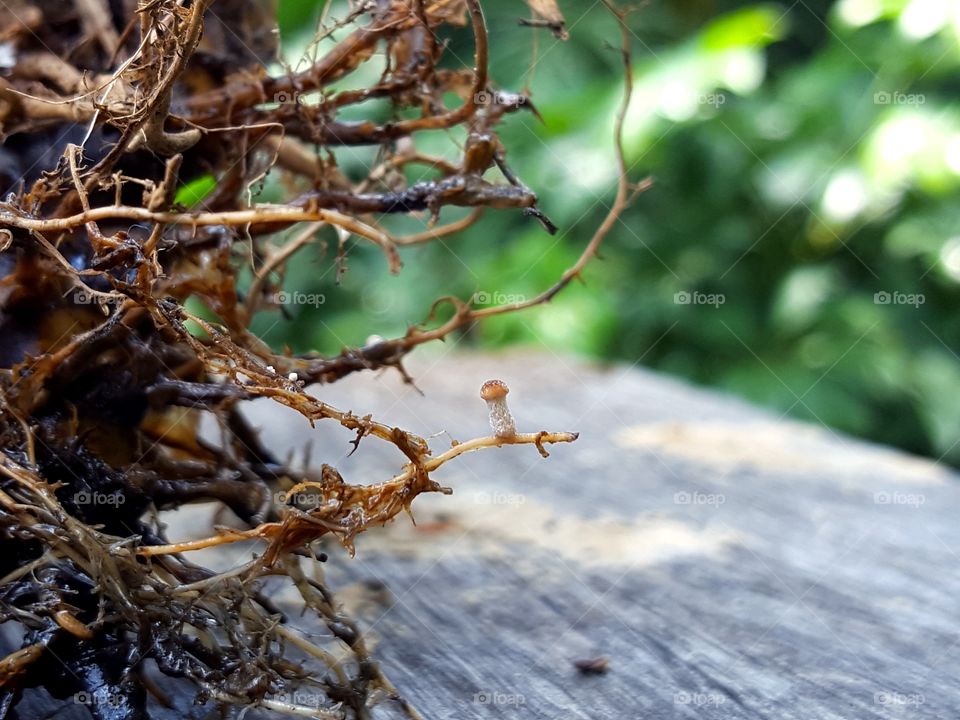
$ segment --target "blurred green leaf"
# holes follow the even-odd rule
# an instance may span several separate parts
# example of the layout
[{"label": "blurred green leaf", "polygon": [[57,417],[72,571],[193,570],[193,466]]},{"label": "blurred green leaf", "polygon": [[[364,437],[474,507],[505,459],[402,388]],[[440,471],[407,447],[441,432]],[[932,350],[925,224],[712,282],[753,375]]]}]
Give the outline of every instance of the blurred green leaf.
[{"label": "blurred green leaf", "polygon": [[178,188],[173,199],[176,203],[188,208],[192,208],[202,203],[204,199],[211,194],[216,187],[217,183],[216,178],[209,174],[204,175],[192,180]]},{"label": "blurred green leaf", "polygon": [[725,50],[733,48],[763,46],[780,39],[785,35],[787,28],[787,13],[783,7],[772,5],[758,5],[740,9],[724,15],[710,23],[700,36],[700,42],[704,48],[713,51]]}]

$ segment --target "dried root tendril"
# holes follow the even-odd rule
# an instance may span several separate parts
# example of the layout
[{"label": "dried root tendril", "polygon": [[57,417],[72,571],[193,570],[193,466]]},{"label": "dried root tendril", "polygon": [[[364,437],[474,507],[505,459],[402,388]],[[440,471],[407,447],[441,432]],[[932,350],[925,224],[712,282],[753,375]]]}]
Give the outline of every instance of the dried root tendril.
[{"label": "dried root tendril", "polygon": [[[402,367],[406,353],[488,317],[547,303],[582,272],[635,194],[646,186],[630,184],[620,138],[632,88],[625,14],[607,3],[622,30],[626,94],[614,128],[619,182],[613,204],[576,263],[551,287],[525,302],[479,308],[454,297],[441,298],[403,337],[372,340],[334,356],[277,353],[249,329],[254,314],[273,308],[288,265],[327,237],[335,238],[340,271],[352,236],[384,255],[389,272],[400,272],[402,248],[457,235],[491,212],[522,212],[555,231],[534,193],[509,166],[497,126],[510,113],[538,111],[524,94],[495,87],[487,69],[490,47],[480,0],[395,0],[352,4],[348,16],[321,29],[324,51],[276,78],[261,64],[278,50],[266,3],[237,0],[200,1],[152,0],[126,18],[104,0],[77,0],[70,18],[45,18],[48,4],[15,0],[0,9],[0,39],[14,55],[14,65],[0,80],[0,140],[16,136],[0,153],[0,182],[19,187],[0,200],[0,626],[16,626],[18,645],[0,651],[0,708],[15,709],[26,691],[44,686],[57,698],[96,691],[129,717],[145,717],[148,695],[159,693],[144,667],[152,659],[161,674],[186,682],[199,702],[252,706],[297,717],[362,718],[378,697],[395,702],[411,717],[419,717],[375,664],[355,623],[342,612],[322,578],[318,541],[333,537],[351,551],[357,534],[396,518],[423,492],[451,493],[430,475],[468,451],[531,444],[546,458],[546,444],[575,442],[573,432],[518,432],[508,412],[497,409],[495,435],[461,442],[438,454],[420,436],[324,402],[313,388],[362,371]],[[240,409],[254,398],[268,398],[300,413],[308,423],[330,420],[352,433],[355,452],[363,442],[387,442],[401,455],[398,474],[382,482],[348,483],[330,464],[313,471],[282,461],[263,445]],[[215,502],[232,511],[242,528],[212,528],[206,538],[170,542],[156,512],[194,502]],[[263,589],[285,582],[330,632],[324,640],[296,633]],[[258,554],[228,571],[216,572],[191,562],[193,551],[244,541],[254,545]],[[453,158],[424,154],[415,145],[423,131],[460,128],[466,139]],[[337,166],[337,151],[345,145],[377,147],[377,163],[363,178],[348,178]],[[475,57],[468,67],[449,68],[440,31],[472,33]],[[347,122],[343,113],[372,98],[386,99],[396,112],[392,121]],[[531,2],[530,26],[565,36],[565,24],[554,2]],[[387,62],[369,87],[338,91],[337,83],[384,56]],[[252,201],[270,171],[281,176],[282,201],[269,204]],[[213,187],[195,206],[180,196],[185,182],[210,175]],[[391,231],[391,215],[425,217],[425,230],[402,236]],[[431,179],[407,183],[411,168],[426,170]],[[213,419],[219,436],[200,434],[201,422]],[[448,208],[469,208],[467,214],[439,221]],[[203,304],[216,319],[188,310],[188,302]]]}]

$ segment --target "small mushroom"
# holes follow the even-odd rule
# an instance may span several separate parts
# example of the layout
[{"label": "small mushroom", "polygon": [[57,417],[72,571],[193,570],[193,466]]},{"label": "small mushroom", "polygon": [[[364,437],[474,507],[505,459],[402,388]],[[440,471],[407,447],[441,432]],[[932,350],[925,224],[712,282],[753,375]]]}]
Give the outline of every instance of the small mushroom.
[{"label": "small mushroom", "polygon": [[501,438],[509,438],[516,435],[516,424],[507,406],[506,397],[509,391],[508,387],[503,381],[494,379],[484,383],[480,390],[480,396],[488,404],[490,425],[496,437]]}]

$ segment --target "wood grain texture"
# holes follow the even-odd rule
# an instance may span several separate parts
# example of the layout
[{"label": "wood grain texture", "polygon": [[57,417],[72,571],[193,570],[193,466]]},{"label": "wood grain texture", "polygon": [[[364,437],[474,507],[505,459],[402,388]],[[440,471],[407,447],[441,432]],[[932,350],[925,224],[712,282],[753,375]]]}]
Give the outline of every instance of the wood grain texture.
[{"label": "wood grain texture", "polygon": [[[567,358],[521,355],[421,358],[411,367],[424,397],[387,375],[375,383],[343,383],[324,392],[326,398],[426,435],[445,430],[460,440],[485,432],[485,407],[476,394],[484,379],[505,379],[519,430],[580,430],[581,440],[544,460],[530,447],[477,452],[443,468],[435,477],[456,489],[452,497],[424,497],[414,506],[418,527],[404,520],[361,537],[352,562],[333,554],[329,577],[347,606],[362,617],[386,671],[407,697],[430,718],[819,718],[960,718],[958,619],[960,529],[954,517],[960,502],[957,478],[944,467],[788,420],[639,369],[591,367]],[[338,465],[351,482],[386,477],[398,459],[358,455]],[[256,420],[276,447],[304,437],[298,421],[271,409]],[[333,427],[315,431],[316,457],[347,453],[346,436]],[[573,662],[601,655],[610,659],[606,675],[583,676]]]},{"label": "wood grain texture", "polygon": [[[960,717],[960,574],[960,529],[955,519],[960,497],[956,475],[941,466],[763,412],[737,401],[631,367],[599,367],[542,354],[419,356],[409,367],[424,396],[387,373],[375,381],[359,376],[319,391],[321,399],[425,435],[445,432],[462,441],[486,433],[486,407],[476,394],[483,380],[505,379],[519,431],[579,430],[582,438],[542,459],[532,446],[474,452],[439,470],[434,477],[455,489],[453,496],[420,497],[414,507],[417,526],[404,519],[359,537],[354,560],[331,545],[327,578],[348,610],[359,617],[388,676],[426,718],[704,718],[839,719]],[[403,464],[393,448],[369,439],[348,459],[350,434],[328,423],[311,430],[295,414],[258,400],[249,415],[274,450],[313,444],[313,457],[333,461],[349,482],[379,482]],[[174,517],[170,538],[187,539],[201,532],[195,518],[208,508],[192,508]],[[573,663],[601,656],[610,660],[606,674],[583,675]],[[274,600],[292,610],[293,599],[281,594]],[[448,445],[443,434],[433,439],[437,452]],[[376,717],[400,717],[384,705]]]}]

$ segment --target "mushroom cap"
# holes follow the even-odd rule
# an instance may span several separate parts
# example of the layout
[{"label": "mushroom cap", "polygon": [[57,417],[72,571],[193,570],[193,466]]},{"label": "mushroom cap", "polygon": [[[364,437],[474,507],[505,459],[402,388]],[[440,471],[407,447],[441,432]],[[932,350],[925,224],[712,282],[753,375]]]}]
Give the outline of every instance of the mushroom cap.
[{"label": "mushroom cap", "polygon": [[508,387],[503,381],[496,379],[486,381],[481,387],[480,395],[483,400],[488,401],[505,398],[509,391]]}]

